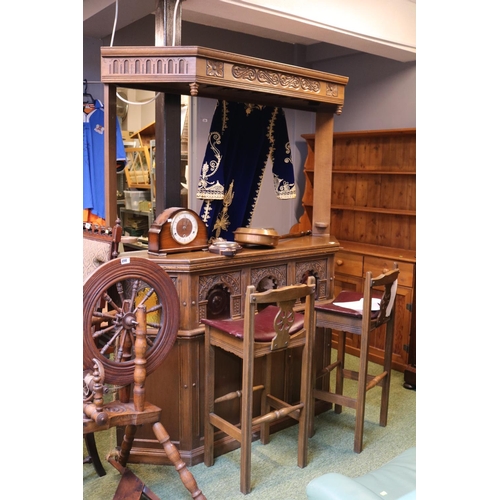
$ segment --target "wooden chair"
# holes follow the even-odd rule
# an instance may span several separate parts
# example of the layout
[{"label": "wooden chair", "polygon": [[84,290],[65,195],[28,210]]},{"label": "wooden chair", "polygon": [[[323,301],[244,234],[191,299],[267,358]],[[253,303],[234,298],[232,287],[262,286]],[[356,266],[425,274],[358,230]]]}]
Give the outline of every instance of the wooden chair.
[{"label": "wooden chair", "polygon": [[151,189],[151,161],[149,147],[145,146],[141,146],[137,147],[125,147],[127,162],[125,169],[125,173],[127,184],[129,188],[134,188]]},{"label": "wooden chair", "polygon": [[102,264],[118,256],[119,252],[119,245],[121,240],[122,232],[121,222],[118,218],[113,227],[106,227],[86,222],[83,223],[83,281]]},{"label": "wooden chair", "polygon": [[[101,265],[119,255],[119,245],[121,240],[122,232],[121,222],[118,218],[113,227],[107,227],[87,222],[83,222],[83,282]],[[84,459],[84,463],[92,463],[97,474],[101,477],[106,474],[105,470],[100,459],[96,444],[94,433],[87,433],[84,438],[89,455]]]},{"label": "wooden chair", "polygon": [[[366,393],[376,386],[382,387],[379,425],[386,426],[387,422],[394,329],[395,301],[399,271],[396,264],[392,270],[373,279],[371,271],[366,273],[363,292],[341,291],[333,302],[323,303],[316,302],[316,326],[329,328],[338,331],[337,360],[316,373],[318,378],[328,375],[336,368],[336,380],[335,389],[330,391],[314,389],[314,398],[334,404],[336,413],[341,413],[343,406],[355,409],[354,451],[358,453],[362,452]],[[386,325],[385,332],[384,359],[380,373],[375,376],[368,373],[368,362],[370,333],[382,325]],[[360,348],[359,367],[357,371],[345,369],[346,331],[360,336]],[[348,397],[343,394],[344,379],[357,380],[357,397]],[[372,307],[372,302],[381,305]],[[310,436],[314,431],[311,426]],[[382,292],[376,289],[382,287]]]},{"label": "wooden chair", "polygon": [[[159,499],[126,467],[138,425],[151,424],[155,436],[162,445],[170,462],[174,465],[184,485],[194,499],[206,500],[160,420],[161,409],[147,401],[145,391],[145,380],[164,360],[176,340],[180,314],[178,294],[172,281],[158,265],[144,258],[127,257],[112,260],[102,265],[88,277],[83,286],[83,352],[84,374],[83,413],[83,431],[86,435],[120,426],[125,427],[124,440],[108,460],[122,475],[114,500],[139,500],[142,494],[151,500]],[[118,387],[117,398],[109,403],[104,401],[104,387],[109,384]]]},{"label": "wooden chair", "polygon": [[[254,286],[247,286],[243,319],[202,319],[205,326],[205,407],[204,462],[208,467],[214,464],[214,429],[217,428],[241,443],[240,478],[240,491],[246,495],[251,489],[251,454],[252,432],[260,427],[260,439],[263,444],[269,443],[269,424],[283,417],[291,417],[299,421],[298,454],[298,467],[307,466],[308,424],[312,410],[312,361],[314,326],[314,305],[315,283],[314,277],[309,277],[307,284],[293,285],[257,293]],[[303,347],[301,377],[300,401],[291,405],[271,394],[272,353],[282,350]],[[242,389],[214,399],[215,371],[215,346],[242,358]],[[236,398],[241,398],[240,424],[236,425],[225,419],[222,411],[217,412],[216,407]],[[264,382],[254,387],[254,360],[260,357],[264,358]],[[261,395],[260,414],[253,418],[253,396],[259,390]],[[305,301],[304,313],[296,312],[297,306],[303,307],[301,300]],[[258,306],[268,306],[258,312]]]}]

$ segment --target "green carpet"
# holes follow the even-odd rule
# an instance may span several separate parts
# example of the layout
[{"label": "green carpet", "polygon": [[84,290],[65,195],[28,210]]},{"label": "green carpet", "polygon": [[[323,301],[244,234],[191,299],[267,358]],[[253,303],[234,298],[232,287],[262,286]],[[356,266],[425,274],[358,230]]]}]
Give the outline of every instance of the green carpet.
[{"label": "green carpet", "polygon": [[[245,496],[239,492],[239,449],[216,458],[214,466],[208,468],[202,463],[189,468],[208,500],[227,500],[247,498],[254,500],[306,500],[305,487],[310,480],[327,472],[338,472],[352,477],[361,475],[382,465],[408,448],[416,445],[416,392],[403,388],[403,373],[392,371],[388,423],[385,428],[378,426],[380,388],[375,388],[367,393],[363,452],[356,454],[353,450],[354,428],[354,411],[345,407],[341,415],[329,411],[317,416],[315,420],[315,435],[309,440],[308,465],[303,470],[297,466],[297,425],[271,435],[270,443],[264,446],[257,440],[252,445],[252,492]],[[116,445],[111,432],[101,432],[96,435],[107,476],[98,477],[91,464],[83,464],[83,500],[112,500],[121,475],[104,460],[104,454]],[[192,497],[184,487],[175,469],[171,466],[134,464],[128,466],[149,488],[163,500],[188,500]],[[354,394],[356,382],[345,381],[345,394]],[[348,367],[354,359],[348,359]]]}]

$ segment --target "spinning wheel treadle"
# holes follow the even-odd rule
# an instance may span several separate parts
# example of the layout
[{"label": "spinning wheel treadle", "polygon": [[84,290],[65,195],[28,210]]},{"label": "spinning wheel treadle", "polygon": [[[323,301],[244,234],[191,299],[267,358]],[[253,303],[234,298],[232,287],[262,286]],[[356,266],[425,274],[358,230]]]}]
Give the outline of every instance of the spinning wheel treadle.
[{"label": "spinning wheel treadle", "polygon": [[104,264],[85,281],[83,288],[83,355],[84,369],[92,369],[94,357],[104,365],[107,383],[125,385],[133,382],[134,364],[134,351],[130,348],[134,345],[137,307],[142,304],[146,305],[147,327],[146,370],[149,375],[159,366],[175,342],[179,320],[179,299],[173,283],[157,264],[142,258],[117,258]]}]

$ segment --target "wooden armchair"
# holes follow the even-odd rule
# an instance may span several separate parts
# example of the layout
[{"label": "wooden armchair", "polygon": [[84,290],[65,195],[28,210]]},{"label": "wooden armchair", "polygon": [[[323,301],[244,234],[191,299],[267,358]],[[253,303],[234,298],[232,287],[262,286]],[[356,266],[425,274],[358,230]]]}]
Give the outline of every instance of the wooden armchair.
[{"label": "wooden armchair", "polygon": [[121,222],[118,218],[112,228],[86,222],[83,223],[83,281],[102,264],[118,256],[119,252],[119,244],[121,240],[122,232]]},{"label": "wooden armchair", "polygon": [[[126,427],[123,441],[108,460],[122,475],[114,500],[139,500],[143,495],[151,500],[160,499],[126,467],[138,425],[151,424],[156,437],[163,447],[169,460],[175,467],[184,485],[194,499],[205,500],[204,496],[160,421],[161,409],[147,401],[145,391],[145,380],[164,360],[176,340],[180,316],[178,296],[174,285],[169,276],[154,263],[146,259],[125,257],[120,259],[114,259],[102,265],[88,277],[83,286],[83,354],[84,360],[83,427],[84,435],[120,426]],[[110,402],[104,402],[104,387],[108,384],[118,386],[117,399]]]}]

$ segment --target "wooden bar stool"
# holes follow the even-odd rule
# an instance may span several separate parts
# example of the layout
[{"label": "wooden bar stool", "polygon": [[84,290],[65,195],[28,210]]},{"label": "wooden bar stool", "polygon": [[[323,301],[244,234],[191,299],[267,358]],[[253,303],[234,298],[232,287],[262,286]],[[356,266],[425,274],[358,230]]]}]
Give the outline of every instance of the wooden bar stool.
[{"label": "wooden bar stool", "polygon": [[[341,413],[343,406],[355,409],[355,422],[354,451],[358,453],[362,452],[366,393],[376,386],[382,387],[379,424],[386,427],[387,422],[394,329],[395,301],[399,271],[396,264],[392,270],[373,279],[371,271],[366,273],[363,292],[349,291],[341,291],[333,302],[323,303],[317,302],[315,306],[316,316],[316,325],[338,331],[337,360],[316,373],[318,378],[328,375],[336,368],[336,380],[335,389],[330,391],[313,389],[314,398],[334,404],[336,413]],[[385,323],[384,361],[381,372],[375,376],[368,373],[368,361],[370,333]],[[345,369],[345,354],[346,332],[361,336],[360,354],[358,371]],[[350,397],[343,395],[344,379],[357,380],[357,397]],[[313,433],[313,421],[311,421],[311,436]],[[382,287],[382,292],[376,289]]]},{"label": "wooden bar stool", "polygon": [[[252,430],[260,428],[260,439],[263,444],[269,443],[269,424],[284,417],[290,417],[299,421],[298,442],[298,466],[302,468],[307,465],[308,426],[311,418],[312,406],[312,360],[314,327],[314,305],[315,283],[314,277],[309,277],[307,284],[292,285],[257,293],[254,286],[247,286],[245,301],[244,319],[202,319],[205,326],[205,407],[204,462],[208,467],[214,464],[214,429],[217,428],[241,443],[240,478],[240,491],[245,494],[250,493]],[[280,350],[303,347],[301,374],[300,401],[292,405],[271,394],[271,383],[272,371],[271,354]],[[215,371],[215,358],[214,347],[218,347],[235,355],[242,359],[242,389],[214,399]],[[241,397],[240,423],[235,425],[216,412],[216,405]],[[254,387],[254,360],[264,356],[264,383]],[[261,395],[260,415],[252,417],[253,397],[258,390]],[[305,299],[305,308],[303,314],[293,310],[303,307]],[[268,306],[257,313],[259,304]]]}]

